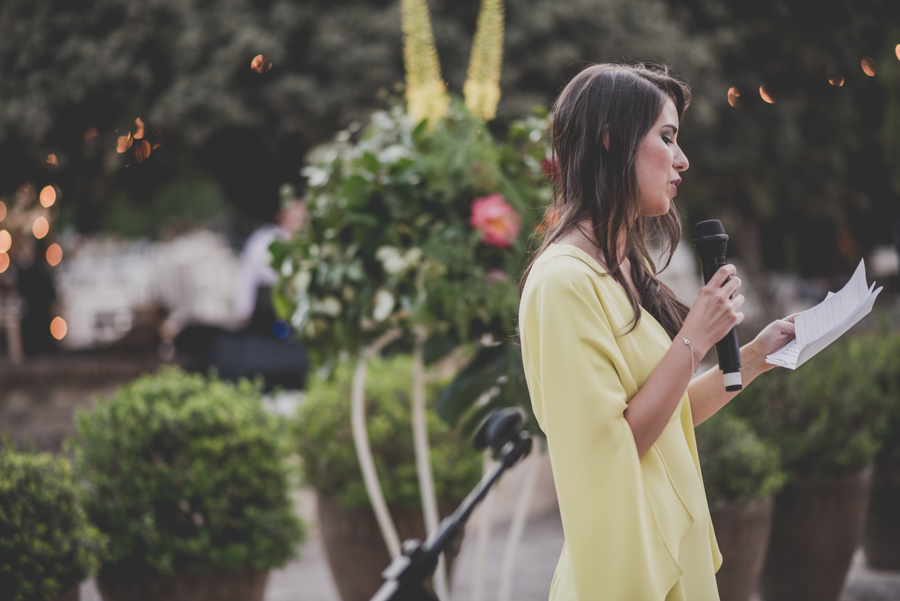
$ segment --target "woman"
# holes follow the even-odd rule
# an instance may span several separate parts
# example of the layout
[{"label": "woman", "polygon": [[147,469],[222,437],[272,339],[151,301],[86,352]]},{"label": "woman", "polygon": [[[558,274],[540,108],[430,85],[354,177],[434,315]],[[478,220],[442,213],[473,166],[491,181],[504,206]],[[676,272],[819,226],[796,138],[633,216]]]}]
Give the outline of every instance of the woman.
[{"label": "woman", "polygon": [[[736,395],[725,391],[721,373],[716,369],[690,380],[701,360],[726,333],[743,319],[739,280],[732,265],[723,266],[702,290],[690,311],[658,278],[644,241],[645,225],[655,221],[666,229],[670,258],[680,236],[680,222],[671,204],[689,162],[677,144],[679,121],[691,97],[687,87],[664,72],[622,65],[595,65],[581,72],[564,89],[554,106],[552,146],[559,167],[554,221],[521,283],[520,328],[525,370],[535,413],[547,437],[566,541],[551,589],[551,599],[571,601],[702,601],[719,599],[714,575],[722,560],[715,541],[703,488],[693,429]],[[791,318],[774,322],[741,350],[744,384],[770,368],[764,358],[794,337]]]}]

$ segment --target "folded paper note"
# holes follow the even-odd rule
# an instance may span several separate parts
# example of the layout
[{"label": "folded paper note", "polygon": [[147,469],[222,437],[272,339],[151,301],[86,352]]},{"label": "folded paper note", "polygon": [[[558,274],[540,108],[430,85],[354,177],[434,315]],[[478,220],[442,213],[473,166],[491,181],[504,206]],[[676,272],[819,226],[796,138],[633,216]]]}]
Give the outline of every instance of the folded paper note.
[{"label": "folded paper note", "polygon": [[861,261],[848,283],[838,293],[830,293],[822,303],[795,316],[795,339],[780,350],[766,357],[767,363],[794,370],[836,340],[871,311],[874,302],[883,287],[874,289],[875,283],[867,288],[864,263]]}]

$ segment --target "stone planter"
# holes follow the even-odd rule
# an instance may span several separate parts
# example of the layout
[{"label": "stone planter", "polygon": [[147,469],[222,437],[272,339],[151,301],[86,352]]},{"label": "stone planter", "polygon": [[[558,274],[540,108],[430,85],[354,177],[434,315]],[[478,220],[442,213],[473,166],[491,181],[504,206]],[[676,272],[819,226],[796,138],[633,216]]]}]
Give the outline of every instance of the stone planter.
[{"label": "stone planter", "polygon": [[889,570],[900,570],[900,465],[876,466],[873,472],[871,496],[863,545],[869,565],[874,568]]},{"label": "stone planter", "polygon": [[[342,601],[368,601],[384,581],[380,574],[391,561],[373,512],[371,508],[347,509],[341,506],[334,500],[317,491],[318,524],[330,569]],[[411,538],[424,539],[426,534],[421,510],[389,508],[401,541]],[[456,510],[457,502],[443,503],[439,504],[439,512],[443,518]],[[459,551],[460,540],[445,552],[449,569]]]},{"label": "stone planter", "polygon": [[872,469],[865,470],[830,481],[806,481],[789,485],[776,496],[773,526],[769,547],[760,583],[760,595],[766,601],[836,601],[843,587],[854,553],[861,541],[869,496]]},{"label": "stone planter", "polygon": [[711,512],[711,516],[719,546],[724,558],[723,564],[716,576],[721,601],[749,601],[756,588],[763,565],[771,531],[774,505],[773,498],[769,497],[740,504],[730,505]]},{"label": "stone planter", "polygon": [[122,580],[99,576],[96,581],[103,601],[263,601],[269,572],[265,570],[221,570],[199,574],[186,573],[178,575],[173,580]]}]

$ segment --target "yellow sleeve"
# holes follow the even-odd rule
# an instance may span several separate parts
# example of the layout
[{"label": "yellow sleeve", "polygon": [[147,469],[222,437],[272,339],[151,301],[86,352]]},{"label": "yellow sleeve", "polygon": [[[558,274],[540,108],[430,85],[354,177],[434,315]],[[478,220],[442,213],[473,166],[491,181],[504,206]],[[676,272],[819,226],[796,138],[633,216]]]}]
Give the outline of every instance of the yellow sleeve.
[{"label": "yellow sleeve", "polygon": [[[562,587],[568,594],[554,590],[553,598],[592,600],[662,601],[682,574],[657,525],[657,519],[668,520],[669,515],[654,516],[631,429],[623,415],[629,396],[623,383],[632,377],[619,348],[598,289],[604,285],[587,266],[570,257],[550,258],[538,273],[531,273],[520,308],[520,327],[525,368],[535,413],[547,438],[566,542],[553,587]],[[656,506],[658,514],[670,509]],[[649,482],[650,489],[658,489],[656,482]]]}]

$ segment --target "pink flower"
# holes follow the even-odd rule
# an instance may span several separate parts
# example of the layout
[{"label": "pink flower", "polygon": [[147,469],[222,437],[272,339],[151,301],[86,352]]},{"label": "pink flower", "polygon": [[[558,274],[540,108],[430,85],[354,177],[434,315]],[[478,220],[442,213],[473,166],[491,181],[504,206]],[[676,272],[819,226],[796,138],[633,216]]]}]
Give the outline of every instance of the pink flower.
[{"label": "pink flower", "polygon": [[518,236],[521,224],[521,216],[504,199],[501,194],[494,194],[489,196],[475,199],[472,205],[472,214],[469,222],[471,226],[481,233],[481,239],[483,243],[501,248],[507,248]]}]

